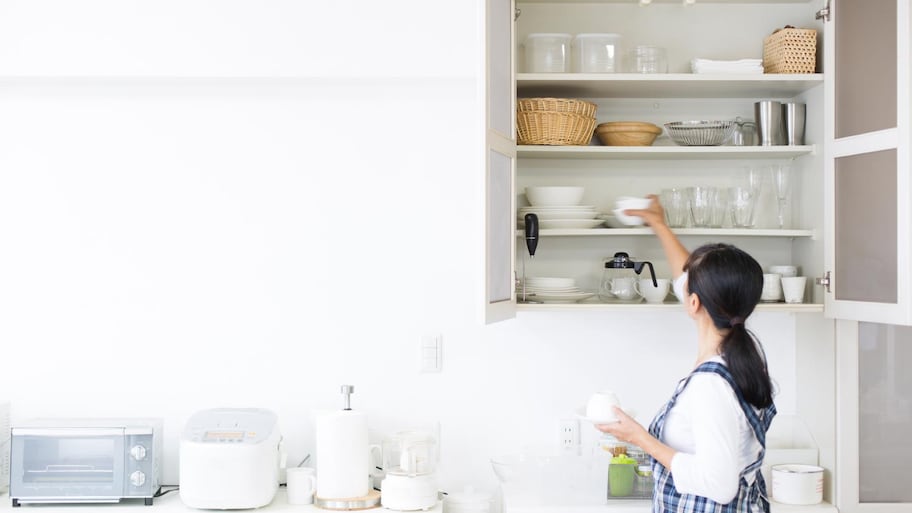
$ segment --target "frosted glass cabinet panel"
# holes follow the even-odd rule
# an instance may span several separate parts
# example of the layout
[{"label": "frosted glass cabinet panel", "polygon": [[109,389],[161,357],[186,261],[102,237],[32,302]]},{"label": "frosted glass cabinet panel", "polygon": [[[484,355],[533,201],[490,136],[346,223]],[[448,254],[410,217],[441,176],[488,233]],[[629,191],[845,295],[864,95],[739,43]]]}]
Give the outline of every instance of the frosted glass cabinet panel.
[{"label": "frosted glass cabinet panel", "polygon": [[912,366],[912,327],[865,323],[859,323],[858,385],[859,437],[859,481],[858,485],[859,503],[912,503],[912,467],[909,463],[912,458],[912,375],[909,371]]},{"label": "frosted glass cabinet panel", "polygon": [[897,33],[896,29],[897,13],[896,0],[839,0],[837,14],[834,18],[838,37],[835,47],[836,69],[835,85],[836,103],[836,137],[840,138],[897,127]]},{"label": "frosted glass cabinet panel", "polygon": [[505,31],[501,28],[511,26],[514,9],[512,1],[508,0],[489,0],[489,11],[491,18],[487,24],[487,36],[489,57],[490,91],[488,98],[488,106],[489,126],[498,133],[510,138],[514,132],[513,124],[514,116],[513,97],[515,89],[513,79],[513,68],[512,64],[513,42],[511,31]]},{"label": "frosted glass cabinet panel", "polygon": [[836,251],[835,268],[836,298],[840,300],[897,303],[897,208],[896,195],[897,179],[896,150],[886,150],[837,158],[835,164],[835,210],[836,224],[835,243]]},{"label": "frosted glass cabinet panel", "polygon": [[495,151],[489,151],[487,191],[488,195],[487,232],[488,263],[487,276],[487,297],[488,303],[508,302],[512,300],[513,282],[512,264],[513,265],[512,235],[514,222],[512,212],[512,159]]}]

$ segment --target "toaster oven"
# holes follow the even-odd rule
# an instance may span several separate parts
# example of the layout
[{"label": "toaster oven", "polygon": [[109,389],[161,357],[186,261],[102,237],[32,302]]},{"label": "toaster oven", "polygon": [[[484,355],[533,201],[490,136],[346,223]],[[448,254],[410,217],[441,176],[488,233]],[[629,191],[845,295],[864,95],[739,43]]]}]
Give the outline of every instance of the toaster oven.
[{"label": "toaster oven", "polygon": [[9,494],[14,507],[27,503],[91,503],[118,502],[122,499],[142,499],[149,506],[160,489],[162,442],[162,419],[42,419],[14,424],[11,429],[10,480]]}]

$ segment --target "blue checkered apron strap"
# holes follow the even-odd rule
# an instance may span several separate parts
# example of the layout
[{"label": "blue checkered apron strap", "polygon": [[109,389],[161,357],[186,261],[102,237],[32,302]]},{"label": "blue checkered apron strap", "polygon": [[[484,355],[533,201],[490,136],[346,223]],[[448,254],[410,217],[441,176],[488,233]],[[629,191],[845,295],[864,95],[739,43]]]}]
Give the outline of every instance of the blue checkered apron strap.
[{"label": "blue checkered apron strap", "polygon": [[[765,453],[765,439],[766,433],[776,412],[775,406],[771,405],[758,413],[744,398],[728,369],[718,362],[705,362],[699,366],[689,375],[680,381],[673,395],[655,417],[649,428],[649,433],[660,440],[666,416],[693,375],[700,373],[716,373],[727,381],[735,393],[741,407],[762,448],[758,458],[744,469],[740,474],[738,494],[732,502],[722,505],[704,497],[677,493],[671,472],[655,460],[652,465],[655,482],[653,501],[653,513],[686,513],[690,512],[713,513],[770,513],[765,483],[759,470]],[[745,476],[755,475],[753,481],[749,484]]]}]

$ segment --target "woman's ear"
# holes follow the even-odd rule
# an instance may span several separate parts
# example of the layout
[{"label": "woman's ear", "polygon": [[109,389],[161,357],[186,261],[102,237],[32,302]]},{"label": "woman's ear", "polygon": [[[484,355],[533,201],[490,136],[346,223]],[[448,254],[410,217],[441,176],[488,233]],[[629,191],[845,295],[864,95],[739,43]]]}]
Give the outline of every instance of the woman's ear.
[{"label": "woman's ear", "polygon": [[686,299],[685,303],[688,314],[692,317],[696,316],[702,306],[699,298],[697,294],[693,293],[689,293]]}]

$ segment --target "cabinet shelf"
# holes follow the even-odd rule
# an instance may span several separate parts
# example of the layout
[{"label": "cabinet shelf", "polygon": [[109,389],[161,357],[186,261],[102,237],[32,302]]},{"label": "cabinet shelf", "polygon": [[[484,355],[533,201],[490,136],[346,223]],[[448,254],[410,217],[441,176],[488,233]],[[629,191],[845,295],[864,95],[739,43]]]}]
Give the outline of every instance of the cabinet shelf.
[{"label": "cabinet shelf", "polygon": [[[746,229],[724,228],[679,228],[672,231],[679,236],[722,237],[765,237],[788,238],[815,238],[815,230],[793,229]],[[539,233],[540,237],[562,236],[654,236],[651,228],[595,228],[593,229],[541,229]],[[524,231],[516,230],[516,237],[524,237]]]},{"label": "cabinet shelf", "polygon": [[717,160],[740,159],[777,159],[794,158],[815,153],[816,147],[812,145],[792,146],[749,146],[745,147],[727,146],[647,146],[628,147],[612,146],[546,146],[518,145],[517,154],[520,159],[628,160]]},{"label": "cabinet shelf", "polygon": [[609,74],[574,73],[518,73],[516,82],[518,97],[554,96],[563,97],[598,98],[766,98],[774,97],[790,98],[823,84],[823,74],[767,74],[749,75],[676,73],[672,74],[631,74],[627,73]]},{"label": "cabinet shelf", "polygon": [[[637,303],[617,303],[581,302],[580,303],[558,304],[517,303],[516,307],[519,312],[550,311],[578,311],[635,310],[678,310],[682,308],[681,304],[676,302],[666,302],[661,304]],[[823,312],[823,304],[813,303],[792,304],[782,303],[759,303],[754,311],[763,312],[779,312],[812,313]]]}]

